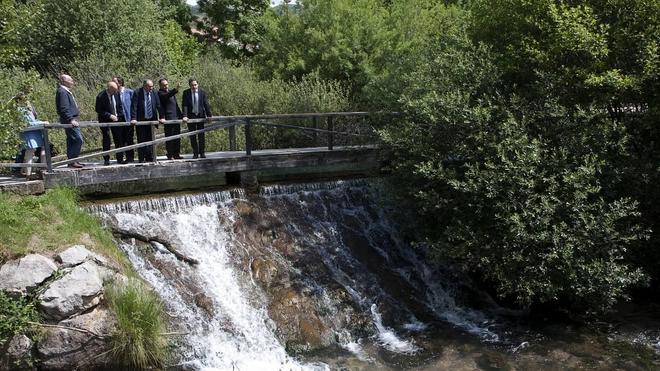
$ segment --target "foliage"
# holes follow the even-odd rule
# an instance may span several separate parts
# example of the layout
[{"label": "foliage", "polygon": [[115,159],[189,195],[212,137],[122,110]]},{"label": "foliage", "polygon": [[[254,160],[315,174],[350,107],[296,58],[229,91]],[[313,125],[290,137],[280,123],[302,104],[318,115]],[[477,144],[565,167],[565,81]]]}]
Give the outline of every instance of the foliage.
[{"label": "foliage", "polygon": [[121,366],[137,369],[161,368],[167,357],[167,342],[163,335],[165,327],[163,306],[157,296],[140,281],[136,279],[130,279],[126,284],[115,283],[106,288],[106,298],[117,319],[117,327],[111,338],[111,358]]},{"label": "foliage", "polygon": [[28,44],[21,43],[25,33],[33,27],[34,18],[42,11],[39,3],[34,1],[0,0],[0,65],[4,66],[20,64],[28,58],[29,52]]},{"label": "foliage", "polygon": [[262,26],[259,20],[260,16],[269,8],[270,0],[201,0],[197,2],[201,11],[207,14],[210,23],[203,25],[208,33],[220,41],[225,55],[229,57],[250,56],[257,45],[257,36],[263,32]]},{"label": "foliage", "polygon": [[179,25],[181,29],[185,31],[190,32],[190,26],[193,19],[190,8],[185,0],[158,0],[157,3],[160,7],[162,11],[162,15],[164,19],[173,20]]},{"label": "foliage", "polygon": [[14,98],[18,92],[28,92],[38,78],[37,74],[33,71],[25,71],[18,68],[6,69],[0,68],[0,82],[4,88],[0,93],[0,159],[12,159],[16,154],[22,141],[19,136],[21,131],[26,125],[25,121],[19,112]]},{"label": "foliage", "polygon": [[625,132],[592,106],[562,105],[559,99],[550,96],[541,104],[533,100],[502,96],[496,89],[501,75],[487,46],[473,44],[466,32],[458,29],[437,39],[412,71],[401,76],[396,86],[403,87],[398,101],[406,117],[382,130],[382,136],[397,152],[396,169],[407,193],[415,198],[426,228],[427,241],[437,256],[448,258],[492,283],[501,296],[514,299],[521,304],[562,301],[575,309],[599,311],[608,308],[624,295],[626,289],[644,281],[643,273],[625,261],[628,248],[645,237],[638,220],[635,202],[626,198],[617,198],[609,192],[615,179],[605,176],[611,169],[609,160],[624,148]]},{"label": "foliage", "polygon": [[116,246],[109,232],[103,229],[97,219],[77,206],[78,196],[74,190],[67,188],[55,188],[40,196],[18,196],[0,192],[0,223],[3,227],[0,233],[0,261],[4,261],[33,252],[55,251],[63,246],[82,242],[88,247],[114,259],[124,267],[124,271],[131,275],[130,265],[124,254]]},{"label": "foliage", "polygon": [[194,65],[198,60],[198,56],[201,50],[201,45],[192,37],[182,31],[178,24],[171,20],[164,21],[162,30],[165,40],[165,51],[173,69],[174,74],[181,76],[185,76],[190,73]]},{"label": "foliage", "polygon": [[34,322],[38,321],[38,315],[34,303],[26,298],[13,298],[8,295],[4,291],[0,291],[0,348],[15,335],[21,333],[30,327],[30,322]]},{"label": "foliage", "polygon": [[[33,27],[27,30],[23,43],[31,46],[32,54],[27,65],[35,67],[42,72],[55,75],[68,70],[78,62],[92,55],[115,74],[129,74],[152,69],[155,65],[159,71],[166,70],[168,61],[164,53],[165,41],[158,25],[162,20],[161,10],[152,0],[112,0],[101,2],[90,0],[43,0],[43,11],[36,17]],[[80,75],[79,79],[84,79],[86,75]]]}]

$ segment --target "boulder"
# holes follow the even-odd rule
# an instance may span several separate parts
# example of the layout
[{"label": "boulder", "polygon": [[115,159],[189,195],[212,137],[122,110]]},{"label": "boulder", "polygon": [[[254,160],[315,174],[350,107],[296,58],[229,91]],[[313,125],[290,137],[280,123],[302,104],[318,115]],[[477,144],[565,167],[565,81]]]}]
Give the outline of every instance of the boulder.
[{"label": "boulder", "polygon": [[58,323],[57,325],[89,331],[86,332],[62,328],[49,329],[42,340],[37,344],[37,352],[40,360],[42,369],[49,370],[92,369],[103,367],[108,361],[106,354],[109,348],[108,340],[116,326],[116,320],[110,311],[102,307],[97,307],[92,311]]},{"label": "boulder", "polygon": [[72,267],[81,264],[89,258],[93,258],[94,254],[90,251],[86,249],[84,245],[74,245],[60,253],[55,256],[55,260],[61,264],[65,267]]},{"label": "boulder", "polygon": [[86,262],[73,268],[70,273],[53,282],[44,293],[39,296],[39,308],[44,315],[50,319],[61,320],[96,306],[100,301],[103,288],[103,282],[101,270],[97,264],[92,261],[86,261]]},{"label": "boulder", "polygon": [[26,356],[29,356],[32,348],[33,344],[32,340],[23,334],[19,334],[14,336],[11,340],[8,345],[7,351],[7,355],[15,359],[20,359]]},{"label": "boulder", "polygon": [[13,296],[18,296],[25,295],[31,292],[53,274],[57,269],[57,265],[50,259],[41,255],[35,254],[29,254],[20,259],[9,261],[0,268],[0,290],[5,291]]}]

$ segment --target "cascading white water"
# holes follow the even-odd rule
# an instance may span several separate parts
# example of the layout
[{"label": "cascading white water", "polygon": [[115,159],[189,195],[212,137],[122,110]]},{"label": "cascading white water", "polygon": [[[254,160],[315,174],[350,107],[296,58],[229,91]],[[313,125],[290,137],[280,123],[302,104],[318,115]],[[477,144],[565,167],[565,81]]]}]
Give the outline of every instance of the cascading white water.
[{"label": "cascading white water", "polygon": [[[235,230],[239,217],[235,201],[248,199],[261,207],[260,212],[274,212],[283,222],[286,232],[295,244],[316,257],[310,264],[319,264],[303,274],[293,261],[281,264],[305,279],[297,283],[319,293],[317,305],[331,316],[341,311],[336,302],[328,296],[327,279],[340,285],[363,314],[373,320],[369,340],[353,334],[353,329],[341,327],[345,320],[331,323],[337,343],[363,360],[370,361],[361,344],[368,340],[389,351],[402,354],[413,354],[420,349],[414,340],[405,338],[400,332],[421,333],[429,326],[417,319],[414,310],[387,286],[395,280],[420,293],[418,300],[432,316],[488,340],[496,340],[498,336],[489,329],[489,322],[480,312],[458,307],[444,284],[437,282],[440,276],[400,240],[384,214],[363,204],[372,202],[367,180],[264,187],[260,195],[246,195],[239,190],[96,205],[89,209],[122,229],[148,235],[164,236],[175,242],[180,252],[201,262],[192,268],[164,250],[150,250],[146,252],[133,241],[122,242],[122,246],[139,273],[163,299],[176,330],[188,333],[178,344],[179,362],[194,368],[254,370],[326,369],[322,363],[301,363],[289,356],[276,333],[277,324],[272,321],[268,312],[268,297],[238,257],[249,253]],[[286,260],[285,256],[271,251],[269,256],[274,260]],[[197,298],[206,298],[207,306],[196,305]],[[390,314],[385,320],[381,314],[384,309]],[[322,280],[315,276],[328,272]]]}]

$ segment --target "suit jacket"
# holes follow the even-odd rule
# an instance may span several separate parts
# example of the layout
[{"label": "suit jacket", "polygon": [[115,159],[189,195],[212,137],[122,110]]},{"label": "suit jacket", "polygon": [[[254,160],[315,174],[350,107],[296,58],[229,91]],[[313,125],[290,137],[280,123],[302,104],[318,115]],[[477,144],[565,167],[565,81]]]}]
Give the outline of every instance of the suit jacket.
[{"label": "suit jacket", "polygon": [[181,111],[177,103],[175,95],[178,93],[178,89],[172,89],[168,91],[161,89],[157,92],[160,99],[160,103],[165,115],[165,120],[172,120],[181,118]]},{"label": "suit jacket", "polygon": [[160,100],[156,92],[152,90],[149,94],[151,94],[152,108],[152,115],[150,119],[145,118],[145,99],[146,93],[144,88],[139,88],[134,94],[132,102],[131,113],[131,120],[144,121],[156,121],[159,117],[164,119],[164,113],[160,104]]},{"label": "suit jacket", "polygon": [[73,119],[78,120],[80,115],[75,99],[72,94],[60,85],[56,92],[56,106],[57,112],[59,116],[61,124],[70,124]]},{"label": "suit jacket", "polygon": [[204,117],[211,117],[212,115],[211,111],[205,91],[198,89],[198,105],[199,111],[196,116],[192,113],[193,109],[192,93],[192,89],[186,89],[183,93],[183,116],[188,118],[193,117],[201,118]]},{"label": "suit jacket", "polygon": [[123,91],[118,93],[120,97],[122,104],[124,117],[126,122],[128,122],[131,120],[131,116],[132,100],[134,94],[133,90],[126,88],[125,87]]},{"label": "suit jacket", "polygon": [[[114,114],[111,100],[106,90],[102,90],[96,97],[95,110],[97,113],[99,122],[112,122],[110,116]],[[118,118],[118,122],[124,121],[124,117],[123,108],[120,96],[118,93],[114,95],[116,108],[116,114]]]}]

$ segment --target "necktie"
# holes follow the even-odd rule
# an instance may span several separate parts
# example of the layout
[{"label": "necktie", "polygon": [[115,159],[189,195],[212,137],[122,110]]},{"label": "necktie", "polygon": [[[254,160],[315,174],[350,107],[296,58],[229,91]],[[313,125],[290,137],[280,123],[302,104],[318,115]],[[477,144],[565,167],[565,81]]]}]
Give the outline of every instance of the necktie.
[{"label": "necktie", "polygon": [[146,108],[145,117],[147,118],[151,118],[152,116],[153,111],[151,98],[151,94],[148,94],[147,97],[146,104]]},{"label": "necktie", "polygon": [[193,95],[193,110],[192,110],[195,115],[197,115],[199,111],[198,108],[197,96],[197,92],[194,92]]},{"label": "necktie", "polygon": [[115,115],[117,114],[116,107],[116,102],[115,97],[113,94],[111,97],[112,111],[113,115]]}]

